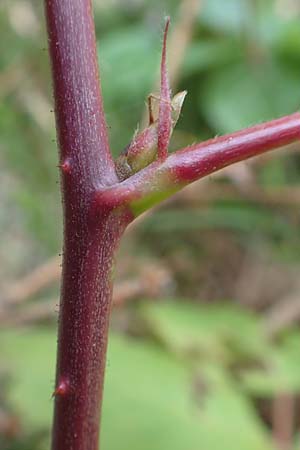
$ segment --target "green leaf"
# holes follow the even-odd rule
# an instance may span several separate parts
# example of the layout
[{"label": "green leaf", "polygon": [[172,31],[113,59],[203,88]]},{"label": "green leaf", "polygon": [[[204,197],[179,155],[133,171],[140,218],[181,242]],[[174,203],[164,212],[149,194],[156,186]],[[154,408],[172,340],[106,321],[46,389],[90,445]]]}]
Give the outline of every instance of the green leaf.
[{"label": "green leaf", "polygon": [[198,426],[200,417],[196,407],[192,405],[189,386],[189,375],[186,369],[170,356],[154,345],[134,342],[111,336],[104,399],[103,428],[103,448],[116,450],[137,449],[149,450],[178,449],[193,449],[196,444],[201,442],[201,434]]},{"label": "green leaf", "polygon": [[200,40],[192,43],[187,49],[181,73],[183,78],[184,77],[195,75],[197,76],[201,72],[205,70],[211,70],[224,64],[230,62],[236,62],[243,54],[239,45],[235,41],[230,39],[222,40]]},{"label": "green leaf", "polygon": [[248,390],[253,394],[264,397],[267,396],[272,397],[277,394],[284,393],[300,393],[300,357],[299,353],[300,337],[299,331],[292,331],[273,349],[273,351],[268,353],[268,362],[262,369],[248,370],[243,377],[243,382]]},{"label": "green leaf", "polygon": [[209,122],[218,132],[223,133],[231,132],[257,123],[275,118],[295,111],[299,108],[300,98],[299,79],[295,74],[274,63],[263,63],[259,66],[252,66],[245,63],[224,69],[210,75],[200,92],[199,99],[200,104]]},{"label": "green leaf", "polygon": [[49,427],[52,415],[52,404],[51,395],[54,389],[55,365],[55,355],[56,339],[53,330],[42,329],[38,329],[34,331],[30,330],[14,331],[2,331],[0,335],[0,352],[1,364],[6,369],[12,371],[11,382],[8,393],[10,402],[19,414],[28,427]]},{"label": "green leaf", "polygon": [[178,354],[203,361],[213,361],[221,366],[229,362],[234,361],[243,356],[259,358],[263,356],[267,348],[259,322],[255,316],[236,307],[226,304],[204,305],[194,305],[183,301],[171,301],[158,304],[149,302],[142,305],[141,313],[150,331],[157,337],[172,351]]},{"label": "green leaf", "polygon": [[203,22],[219,32],[225,31],[230,33],[235,32],[242,31],[248,22],[249,10],[249,6],[247,0],[226,0],[226,7],[222,0],[211,0],[206,2],[199,18]]},{"label": "green leaf", "polygon": [[109,106],[116,104],[123,109],[129,100],[129,105],[137,101],[142,105],[145,97],[150,91],[158,68],[159,62],[157,51],[160,45],[160,41],[150,28],[142,26],[132,26],[124,28],[120,28],[112,33],[103,36],[99,50],[101,61],[102,89]]},{"label": "green leaf", "polygon": [[167,233],[184,231],[189,230],[217,230],[224,229],[242,233],[264,233],[276,237],[295,237],[297,234],[296,230],[288,222],[285,217],[277,213],[272,213],[256,206],[249,205],[229,204],[225,203],[213,206],[199,209],[185,209],[181,211],[177,209],[160,211],[146,220],[143,225],[144,229],[150,232],[163,232]]},{"label": "green leaf", "polygon": [[[201,372],[193,372],[155,344],[134,341],[111,334],[110,339],[104,397],[102,432],[102,449],[113,450],[193,450],[199,447],[212,450],[267,450],[271,448],[266,434],[249,403],[235,387],[221,368],[213,365],[206,365]],[[54,367],[55,333],[51,330],[3,331],[0,336],[0,355],[7,367],[13,369],[12,385],[8,393],[10,400],[21,415],[23,421],[30,427],[49,427],[52,411],[51,393]],[[199,391],[199,384],[204,386],[204,392]],[[239,433],[234,434],[238,428]]]}]

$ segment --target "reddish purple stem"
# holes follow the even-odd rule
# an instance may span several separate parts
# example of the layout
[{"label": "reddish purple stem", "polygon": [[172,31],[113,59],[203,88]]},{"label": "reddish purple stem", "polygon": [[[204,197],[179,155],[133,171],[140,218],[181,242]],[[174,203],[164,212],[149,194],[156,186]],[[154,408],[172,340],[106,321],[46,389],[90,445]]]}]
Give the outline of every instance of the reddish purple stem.
[{"label": "reddish purple stem", "polygon": [[64,252],[59,324],[56,383],[54,390],[55,403],[52,450],[98,450],[99,426],[109,319],[112,291],[111,274],[114,252],[124,229],[130,218],[124,209],[116,214],[104,207],[94,208],[93,198],[96,190],[117,182],[114,165],[109,149],[98,74],[93,18],[91,0],[45,0],[49,40],[49,48],[53,71],[56,123],[59,142],[62,179],[62,191],[64,210]]},{"label": "reddish purple stem", "polygon": [[167,16],[166,23],[164,33],[163,42],[161,64],[161,77],[160,100],[159,106],[158,129],[158,159],[162,161],[167,157],[168,150],[172,127],[171,116],[171,96],[168,75],[167,71],[166,56],[167,37],[170,20]]},{"label": "reddish purple stem", "polygon": [[114,164],[110,153],[100,87],[91,0],[45,0],[46,15],[48,28],[49,48],[51,58],[54,87],[55,110],[58,136],[60,147],[61,165],[68,164],[73,174],[77,179],[84,180],[85,188],[93,189],[94,185],[108,185],[117,181],[114,168]]},{"label": "reddish purple stem", "polygon": [[45,0],[51,62],[53,75],[56,122],[60,151],[60,162],[64,211],[64,251],[59,326],[56,384],[54,390],[55,403],[52,450],[98,450],[99,427],[112,290],[111,273],[114,253],[126,225],[139,213],[185,185],[231,164],[299,140],[300,136],[300,114],[296,113],[277,120],[186,148],[166,158],[171,128],[171,113],[170,92],[166,69],[166,40],[169,20],[166,24],[161,67],[161,93],[158,134],[158,160],[124,181],[119,183],[109,148],[99,81],[91,0]]},{"label": "reddish purple stem", "polygon": [[[147,202],[147,208],[160,201],[162,197],[166,197],[190,183],[234,163],[259,155],[268,151],[300,140],[300,114],[298,112],[287,116],[227,135],[209,140],[180,150],[170,155],[164,162],[156,161],[144,169],[123,182],[97,194],[98,199],[111,207],[115,207],[141,200],[146,197],[153,198],[153,202]],[[159,192],[162,196],[156,196]]]},{"label": "reddish purple stem", "polygon": [[276,120],[264,123],[227,135],[185,148],[171,155],[162,170],[170,170],[178,181],[186,184],[203,177],[232,164],[266,152],[268,151],[300,140],[300,113],[295,113]]}]

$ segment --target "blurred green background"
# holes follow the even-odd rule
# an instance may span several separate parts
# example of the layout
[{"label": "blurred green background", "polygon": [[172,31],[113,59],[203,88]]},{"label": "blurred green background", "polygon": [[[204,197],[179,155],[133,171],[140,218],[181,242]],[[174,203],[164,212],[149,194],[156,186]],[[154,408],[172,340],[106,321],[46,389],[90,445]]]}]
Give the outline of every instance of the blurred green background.
[{"label": "blurred green background", "polygon": [[[113,313],[107,367],[103,413],[102,450],[290,450],[299,448],[300,338],[299,322],[300,318],[300,166],[299,145],[293,145],[259,158],[236,165],[191,186],[140,219],[127,232],[117,256]],[[53,403],[51,399],[55,370],[56,330],[62,232],[57,153],[47,47],[42,0],[0,0],[0,234],[0,450],[44,450],[48,448]],[[129,142],[137,126],[145,124],[145,98],[151,91],[156,93],[164,14],[171,14],[172,22],[169,43],[169,68],[173,91],[188,89],[188,95],[171,144],[173,150],[201,140],[293,112],[300,107],[300,0],[94,0],[94,6],[104,100],[112,147],[116,156]]]}]

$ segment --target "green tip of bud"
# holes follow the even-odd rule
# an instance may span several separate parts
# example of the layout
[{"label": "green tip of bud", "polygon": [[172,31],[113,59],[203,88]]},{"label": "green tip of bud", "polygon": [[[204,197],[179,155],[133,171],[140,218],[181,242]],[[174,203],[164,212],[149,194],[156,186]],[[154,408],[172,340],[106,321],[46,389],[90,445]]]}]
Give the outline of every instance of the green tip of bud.
[{"label": "green tip of bud", "polygon": [[179,118],[183,104],[184,101],[187,94],[187,92],[186,90],[178,93],[173,97],[171,103],[172,107],[172,111],[171,115],[173,124],[173,129],[176,124]]},{"label": "green tip of bud", "polygon": [[[127,146],[125,150],[117,159],[115,164],[116,166],[116,170],[119,180],[122,181],[144,168],[154,161],[157,157],[158,133],[159,124],[157,118],[152,124],[140,133],[135,133],[131,143]],[[171,134],[179,118],[184,100],[187,94],[187,91],[183,91],[176,94],[171,101],[171,116],[172,124],[170,134]]]}]

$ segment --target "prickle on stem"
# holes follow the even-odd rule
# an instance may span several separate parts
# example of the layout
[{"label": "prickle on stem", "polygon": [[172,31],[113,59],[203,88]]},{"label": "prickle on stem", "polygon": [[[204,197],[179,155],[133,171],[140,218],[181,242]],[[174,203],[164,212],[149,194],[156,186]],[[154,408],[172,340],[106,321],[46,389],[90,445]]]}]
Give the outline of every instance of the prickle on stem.
[{"label": "prickle on stem", "polygon": [[70,384],[68,380],[64,378],[61,378],[58,383],[53,393],[52,394],[52,398],[55,397],[60,396],[64,396],[69,393],[70,389]]},{"label": "prickle on stem", "polygon": [[66,160],[62,162],[59,166],[63,173],[67,174],[71,172],[71,164],[69,160],[70,159],[66,159]]}]

